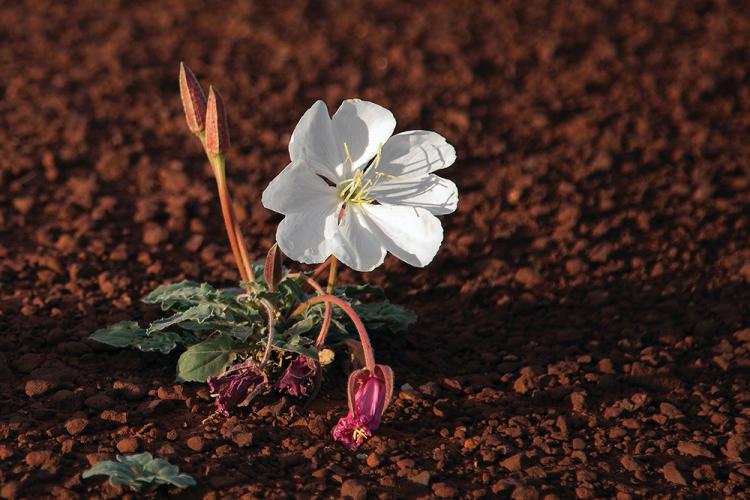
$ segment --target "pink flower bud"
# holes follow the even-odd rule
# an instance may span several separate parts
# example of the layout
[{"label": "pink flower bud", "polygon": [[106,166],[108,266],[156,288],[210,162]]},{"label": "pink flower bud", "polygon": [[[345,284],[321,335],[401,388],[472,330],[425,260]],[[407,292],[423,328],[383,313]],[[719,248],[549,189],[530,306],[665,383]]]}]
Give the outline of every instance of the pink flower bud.
[{"label": "pink flower bud", "polygon": [[180,68],[179,81],[181,98],[188,126],[192,133],[198,133],[204,130],[206,117],[207,104],[206,97],[200,85],[192,71],[184,64],[180,62]]},{"label": "pink flower bud", "polygon": [[380,426],[382,415],[392,397],[393,373],[389,366],[382,365],[375,365],[374,375],[366,369],[358,370],[351,374],[348,385],[349,403],[349,411],[347,415],[339,420],[332,433],[334,439],[339,441],[351,449],[359,447]]},{"label": "pink flower bud", "polygon": [[209,87],[209,91],[206,115],[206,124],[205,128],[206,132],[205,146],[207,153],[223,155],[227,153],[229,146],[229,135],[227,119],[224,104],[220,94],[211,87]]}]

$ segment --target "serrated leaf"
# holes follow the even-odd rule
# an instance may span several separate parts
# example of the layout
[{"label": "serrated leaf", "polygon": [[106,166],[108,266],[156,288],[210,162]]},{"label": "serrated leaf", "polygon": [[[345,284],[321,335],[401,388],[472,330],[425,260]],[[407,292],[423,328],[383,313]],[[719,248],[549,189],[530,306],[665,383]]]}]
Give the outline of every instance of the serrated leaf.
[{"label": "serrated leaf", "polygon": [[142,301],[147,304],[159,304],[162,310],[177,309],[185,309],[197,304],[204,302],[217,300],[221,293],[217,291],[211,286],[205,283],[198,283],[188,280],[184,280],[174,284],[161,285],[146,296]]},{"label": "serrated leaf", "polygon": [[132,321],[122,321],[96,331],[88,338],[108,345],[121,348],[128,347],[137,339],[145,336],[146,331],[137,324],[139,323]]},{"label": "serrated leaf", "polygon": [[407,330],[409,326],[417,320],[416,314],[405,308],[384,300],[384,302],[369,303],[363,304],[354,304],[353,307],[369,330],[387,329],[394,333],[398,333]]},{"label": "serrated leaf", "polygon": [[148,452],[129,456],[117,455],[117,461],[101,461],[82,473],[84,479],[97,475],[105,475],[109,476],[110,483],[115,486],[122,485],[130,487],[134,491],[140,492],[145,489],[152,489],[164,484],[168,484],[183,488],[196,485],[196,481],[189,475],[179,473],[179,468],[160,458],[155,458]]},{"label": "serrated leaf", "polygon": [[236,354],[232,350],[237,346],[234,340],[230,335],[221,334],[191,346],[179,357],[177,369],[177,381],[205,382],[211,376],[222,372],[236,359]]},{"label": "serrated leaf", "polygon": [[213,319],[221,319],[225,317],[225,311],[227,307],[216,303],[200,303],[185,310],[177,313],[167,318],[163,318],[155,321],[150,325],[147,331],[150,334],[156,331],[162,330],[186,322],[193,324],[201,324]]}]

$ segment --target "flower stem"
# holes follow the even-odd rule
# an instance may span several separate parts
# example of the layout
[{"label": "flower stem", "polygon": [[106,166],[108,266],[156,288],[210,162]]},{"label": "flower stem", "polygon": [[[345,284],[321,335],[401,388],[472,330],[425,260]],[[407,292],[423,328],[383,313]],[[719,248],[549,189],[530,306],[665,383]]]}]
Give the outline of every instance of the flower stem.
[{"label": "flower stem", "polygon": [[331,256],[330,268],[328,278],[326,293],[332,294],[336,285],[338,272],[338,261],[335,256]]},{"label": "flower stem", "polygon": [[292,314],[293,316],[305,310],[306,307],[323,302],[327,302],[338,306],[349,316],[358,332],[364,353],[366,367],[372,374],[375,367],[375,363],[374,352],[371,345],[370,340],[363,322],[351,306],[346,302],[340,298],[335,296],[326,294],[313,297],[307,300],[298,306]]},{"label": "flower stem", "polygon": [[251,263],[234,209],[227,185],[225,170],[225,158],[221,155],[211,155],[207,153],[215,175],[222,210],[228,235],[234,256],[238,266],[242,280],[252,282],[255,278]]},{"label": "flower stem", "polygon": [[[325,305],[324,319],[318,336],[315,343],[315,347],[319,350],[323,347],[332,319],[332,308],[330,302],[326,302]],[[289,278],[300,278],[304,280],[315,290],[318,295],[322,295],[325,293],[321,286],[312,278],[299,273],[293,273],[286,276]]]},{"label": "flower stem", "polygon": [[262,298],[256,300],[266,310],[268,321],[268,326],[267,324],[268,332],[267,341],[264,353],[260,365],[261,368],[265,366],[269,358],[272,346],[274,326],[275,326],[275,310],[273,305],[267,300]]},{"label": "flower stem", "polygon": [[317,267],[316,268],[313,272],[311,276],[311,278],[316,279],[330,266],[332,261],[332,260],[336,258],[334,256],[330,256],[329,258]]}]

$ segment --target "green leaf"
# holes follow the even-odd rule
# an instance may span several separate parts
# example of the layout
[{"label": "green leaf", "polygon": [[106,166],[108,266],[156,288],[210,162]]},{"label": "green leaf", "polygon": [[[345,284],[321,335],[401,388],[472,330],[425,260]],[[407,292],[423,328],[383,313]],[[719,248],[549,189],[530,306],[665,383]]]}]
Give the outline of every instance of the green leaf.
[{"label": "green leaf", "polygon": [[132,347],[147,352],[156,351],[166,354],[172,351],[177,345],[186,343],[186,339],[182,336],[176,333],[168,331],[161,331],[150,334],[135,322],[131,321],[124,321],[115,324],[103,329],[98,330],[91,335],[90,338],[99,342],[119,348]]},{"label": "green leaf", "polygon": [[157,351],[163,354],[167,354],[177,347],[177,345],[184,343],[183,337],[179,334],[169,331],[159,331],[149,336],[145,336],[139,339],[134,340],[131,346],[145,352]]},{"label": "green leaf", "polygon": [[175,284],[161,285],[146,296],[142,301],[147,304],[158,304],[164,311],[172,309],[182,310],[203,302],[209,302],[216,301],[222,294],[206,283],[197,283],[189,280],[185,280]]},{"label": "green leaf", "polygon": [[228,307],[220,304],[204,302],[191,307],[186,310],[176,313],[168,318],[164,318],[154,321],[147,330],[148,334],[161,330],[186,322],[201,324],[209,320],[218,318],[222,319],[226,317],[225,310]]},{"label": "green leaf", "polygon": [[179,468],[160,458],[155,458],[148,452],[126,456],[120,455],[116,456],[117,461],[105,461],[99,462],[87,470],[83,472],[82,477],[86,479],[96,475],[107,475],[111,484],[115,486],[122,485],[127,486],[132,490],[138,492],[153,489],[161,485],[172,485],[182,488],[196,485],[196,481],[189,475],[179,473]]},{"label": "green leaf", "polygon": [[370,284],[364,284],[358,285],[351,284],[338,287],[334,290],[334,294],[338,296],[345,296],[351,298],[356,298],[365,295],[370,295],[381,298],[385,298],[385,293],[384,289]]},{"label": "green leaf", "polygon": [[398,333],[407,330],[409,326],[417,320],[416,314],[409,310],[400,306],[399,306],[386,301],[382,302],[361,304],[354,304],[353,307],[365,324],[369,330],[387,329],[394,333]]},{"label": "green leaf", "polygon": [[211,376],[222,372],[236,359],[236,354],[232,350],[236,345],[232,337],[224,334],[220,334],[197,344],[192,345],[179,357],[177,369],[177,381],[205,382]]},{"label": "green leaf", "polygon": [[145,336],[145,330],[139,326],[137,322],[131,321],[122,321],[96,331],[88,338],[108,345],[120,348],[128,347],[136,340]]}]

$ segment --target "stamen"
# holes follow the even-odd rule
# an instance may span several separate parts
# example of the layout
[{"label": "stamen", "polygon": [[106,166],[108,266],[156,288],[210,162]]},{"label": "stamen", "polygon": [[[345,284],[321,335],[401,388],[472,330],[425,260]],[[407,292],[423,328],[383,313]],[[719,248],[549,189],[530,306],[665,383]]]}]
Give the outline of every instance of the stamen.
[{"label": "stamen", "polygon": [[353,438],[358,444],[362,441],[366,440],[368,437],[364,429],[360,427],[358,427],[354,429],[353,434]]}]

